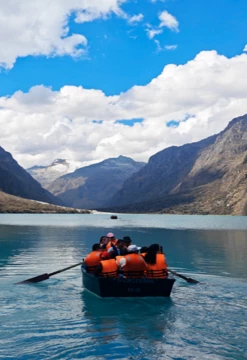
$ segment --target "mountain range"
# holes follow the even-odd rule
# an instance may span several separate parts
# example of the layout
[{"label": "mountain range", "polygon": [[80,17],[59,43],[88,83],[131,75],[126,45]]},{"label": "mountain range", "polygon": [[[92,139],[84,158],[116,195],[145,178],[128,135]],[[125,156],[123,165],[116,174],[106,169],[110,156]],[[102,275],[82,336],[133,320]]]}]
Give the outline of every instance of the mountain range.
[{"label": "mountain range", "polygon": [[202,214],[236,214],[243,215],[247,214],[247,199],[246,195],[247,185],[247,115],[233,119],[226,128],[220,133],[198,142],[181,146],[167,148],[152,156],[144,167],[127,179],[121,188],[108,203],[107,210],[125,212],[148,212]]},{"label": "mountain range", "polygon": [[68,206],[79,208],[95,209],[104,206],[121,187],[126,179],[139,170],[146,164],[142,162],[136,162],[132,159],[124,156],[120,156],[117,158],[113,158],[107,159],[99,163],[91,165],[78,169],[74,172],[63,176],[54,181],[48,188],[50,192],[51,192],[58,197]]},{"label": "mountain range", "polygon": [[40,180],[49,191],[45,189],[27,172],[16,162],[10,154],[0,147],[0,190],[6,193],[24,198],[82,209],[92,209],[115,212],[150,213],[207,214],[224,214],[247,215],[247,114],[240,117],[233,119],[223,131],[206,139],[194,143],[169,147],[153,155],[149,160],[147,164],[122,156],[105,160],[99,163],[79,168],[73,172],[69,161],[60,158],[47,167],[34,167],[28,170],[32,175]]}]

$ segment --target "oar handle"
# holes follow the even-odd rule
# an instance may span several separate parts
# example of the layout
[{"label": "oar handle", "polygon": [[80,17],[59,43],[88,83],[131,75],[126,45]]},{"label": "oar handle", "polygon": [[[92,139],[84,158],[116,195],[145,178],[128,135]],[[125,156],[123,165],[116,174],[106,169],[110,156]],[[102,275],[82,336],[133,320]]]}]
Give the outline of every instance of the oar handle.
[{"label": "oar handle", "polygon": [[48,274],[49,276],[50,277],[57,274],[67,270],[71,269],[80,265],[84,263],[82,262],[76,264],[62,269]]}]

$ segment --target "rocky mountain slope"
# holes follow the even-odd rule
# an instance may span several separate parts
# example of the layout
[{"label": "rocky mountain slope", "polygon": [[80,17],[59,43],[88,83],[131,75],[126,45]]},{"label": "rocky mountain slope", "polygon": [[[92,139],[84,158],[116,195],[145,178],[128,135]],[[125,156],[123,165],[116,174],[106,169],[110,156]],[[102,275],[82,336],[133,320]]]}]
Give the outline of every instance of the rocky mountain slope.
[{"label": "rocky mountain slope", "polygon": [[145,163],[135,161],[127,157],[121,156],[117,158],[113,158],[105,160],[99,163],[87,166],[77,170],[73,173],[61,177],[54,181],[48,188],[54,195],[58,196],[67,206],[71,206],[77,208],[81,208],[94,209],[102,206],[119,190],[126,179],[145,165]]},{"label": "rocky mountain slope", "polygon": [[81,167],[81,165],[79,162],[64,160],[66,159],[56,159],[51,165],[47,166],[35,166],[28,169],[26,171],[45,188],[47,189],[51,183],[55,181],[57,178],[72,172]]},{"label": "rocky mountain slope", "polygon": [[170,147],[152,156],[147,165],[129,178],[122,187],[109,202],[107,208],[115,211],[138,212],[154,212],[200,214],[247,214],[247,199],[246,195],[247,185],[247,114],[231,121],[225,130],[219,134],[198,142],[178,147]]},{"label": "rocky mountain slope", "polygon": [[87,214],[91,212],[87,210],[81,210],[49,204],[36,201],[32,200],[29,200],[11,195],[5,193],[0,190],[0,213],[87,213]]},{"label": "rocky mountain slope", "polygon": [[46,190],[42,188],[40,184],[17,163],[13,158],[11,154],[7,152],[0,146],[0,190],[6,193],[13,195],[18,196],[29,199],[36,200],[44,202],[59,205],[63,205],[62,201],[57,198]]}]

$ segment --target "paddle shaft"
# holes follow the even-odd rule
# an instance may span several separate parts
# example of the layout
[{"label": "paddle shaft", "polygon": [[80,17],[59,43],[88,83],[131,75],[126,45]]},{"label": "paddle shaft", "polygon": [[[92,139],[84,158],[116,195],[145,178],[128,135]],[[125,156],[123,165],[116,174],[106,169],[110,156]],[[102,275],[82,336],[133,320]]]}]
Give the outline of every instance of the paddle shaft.
[{"label": "paddle shaft", "polygon": [[15,284],[19,284],[30,283],[28,282],[34,283],[41,282],[48,279],[52,276],[65,271],[73,268],[82,264],[84,263],[82,262],[76,264],[62,269],[48,274],[49,273],[47,273],[31,278],[28,279],[17,283]]},{"label": "paddle shaft", "polygon": [[190,283],[198,283],[200,282],[194,279],[190,278],[189,278],[172,270],[170,269],[168,269],[169,272],[185,280]]},{"label": "paddle shaft", "polygon": [[78,266],[84,263],[82,262],[76,264],[65,268],[51,273],[47,275],[49,275],[49,277],[50,277],[57,274],[73,268]]}]

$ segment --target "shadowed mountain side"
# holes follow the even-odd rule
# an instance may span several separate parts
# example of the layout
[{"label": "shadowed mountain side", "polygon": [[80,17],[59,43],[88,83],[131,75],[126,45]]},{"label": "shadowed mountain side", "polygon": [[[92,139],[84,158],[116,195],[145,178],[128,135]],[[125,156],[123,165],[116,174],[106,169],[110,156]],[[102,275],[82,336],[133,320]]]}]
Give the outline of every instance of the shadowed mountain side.
[{"label": "shadowed mountain side", "polygon": [[59,205],[63,205],[62,201],[46,190],[42,188],[40,184],[15,161],[10,153],[6,152],[1,146],[0,148],[0,190],[6,193],[13,195],[18,196],[29,199],[36,200],[48,203]]},{"label": "shadowed mountain side", "polygon": [[16,196],[10,195],[0,191],[0,213],[87,213],[87,214],[91,212],[87,210],[81,210],[70,208],[43,203],[37,201],[24,199]]},{"label": "shadowed mountain side", "polygon": [[93,209],[104,206],[105,203],[119,190],[126,179],[146,164],[144,163],[135,161],[127,157],[120,156],[117,158],[113,158],[105,160],[99,163],[87,166],[77,170],[73,173],[61,177],[56,180],[49,186],[49,190],[55,195],[59,197],[66,205],[78,208],[82,208]]},{"label": "shadowed mountain side", "polygon": [[247,114],[231,121],[225,130],[218,134],[198,142],[178,147],[172,147],[164,150],[152,156],[147,165],[127,180],[121,190],[117,192],[106,208],[112,211],[130,211],[143,212],[145,207],[145,212],[161,211],[174,213],[233,214],[246,215],[247,165]]},{"label": "shadowed mountain side", "polygon": [[[172,214],[187,214],[206,215],[210,214],[215,215],[247,215],[247,204],[245,199],[238,199],[239,201],[228,203],[227,192],[218,193],[217,181],[207,186],[199,186],[198,188],[182,192],[178,194],[173,194],[157,198],[150,201],[136,203],[123,206],[98,209],[100,211],[104,211],[118,213],[149,213]],[[237,204],[237,210],[235,210],[236,202]]]},{"label": "shadowed mountain side", "polygon": [[152,156],[147,165],[127,179],[120,190],[114,195],[111,201],[107,204],[108,206],[123,205],[139,202],[148,201],[158,197],[168,195],[174,188],[180,184],[193,167],[201,150],[206,146],[214,142],[216,136],[213,136],[197,143],[187,144],[180,147],[170,147]]}]

